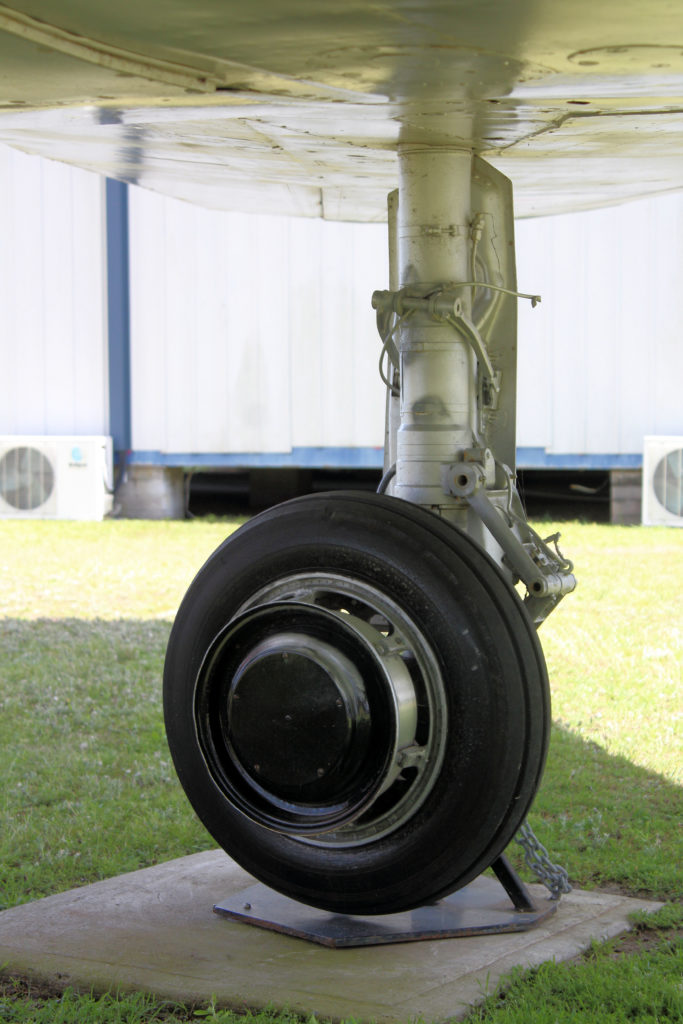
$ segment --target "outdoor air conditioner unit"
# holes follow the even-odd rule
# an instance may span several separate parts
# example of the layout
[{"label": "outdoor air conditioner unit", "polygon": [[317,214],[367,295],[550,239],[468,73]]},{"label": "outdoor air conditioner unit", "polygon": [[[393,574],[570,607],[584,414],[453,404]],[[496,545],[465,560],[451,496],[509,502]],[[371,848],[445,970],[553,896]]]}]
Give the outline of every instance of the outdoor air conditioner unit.
[{"label": "outdoor air conditioner unit", "polygon": [[669,525],[683,527],[683,437],[648,436],[644,438],[643,476],[642,485],[642,521],[644,525]]},{"label": "outdoor air conditioner unit", "polygon": [[0,518],[101,520],[112,509],[113,475],[112,439],[105,436],[14,436],[0,437]]}]

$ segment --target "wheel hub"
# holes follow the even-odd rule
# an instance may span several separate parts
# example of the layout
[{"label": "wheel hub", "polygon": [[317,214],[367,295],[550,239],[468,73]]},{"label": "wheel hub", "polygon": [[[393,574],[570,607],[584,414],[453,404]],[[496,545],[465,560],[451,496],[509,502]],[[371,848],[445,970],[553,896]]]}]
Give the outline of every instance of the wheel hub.
[{"label": "wheel hub", "polygon": [[415,744],[418,730],[418,696],[401,644],[387,638],[376,626],[343,609],[322,608],[314,599],[306,602],[277,600],[250,608],[232,620],[211,645],[198,675],[195,696],[195,723],[203,755],[215,782],[232,803],[250,818],[276,832],[304,837],[336,833],[360,819],[397,780]]},{"label": "wheel hub", "polygon": [[238,668],[230,686],[227,711],[233,748],[244,770],[270,792],[285,798],[316,802],[333,797],[347,763],[362,760],[366,753],[371,731],[370,707],[361,675],[352,661],[326,642],[303,634],[284,633],[266,639],[251,650]]}]

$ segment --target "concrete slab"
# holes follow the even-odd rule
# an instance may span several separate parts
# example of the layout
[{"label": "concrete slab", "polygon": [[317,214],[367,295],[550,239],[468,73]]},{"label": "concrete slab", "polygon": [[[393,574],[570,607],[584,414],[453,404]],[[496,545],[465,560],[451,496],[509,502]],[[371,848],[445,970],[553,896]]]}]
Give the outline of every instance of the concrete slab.
[{"label": "concrete slab", "polygon": [[[517,965],[531,967],[553,958],[559,961],[575,956],[594,940],[610,938],[628,929],[627,915],[638,908],[655,910],[662,904],[581,890],[563,898],[558,912],[533,931],[372,947],[331,949],[222,918],[212,912],[213,905],[253,884],[254,879],[234,864],[222,851],[209,851],[59,894],[0,913],[0,963],[4,972],[86,991],[144,990],[175,1001],[204,1003],[215,997],[218,1003],[238,1009],[274,1006],[333,1019],[373,1020],[380,1024],[423,1018],[429,1022],[461,1017],[495,988],[501,976]],[[533,896],[543,900],[545,889],[531,885]]]}]

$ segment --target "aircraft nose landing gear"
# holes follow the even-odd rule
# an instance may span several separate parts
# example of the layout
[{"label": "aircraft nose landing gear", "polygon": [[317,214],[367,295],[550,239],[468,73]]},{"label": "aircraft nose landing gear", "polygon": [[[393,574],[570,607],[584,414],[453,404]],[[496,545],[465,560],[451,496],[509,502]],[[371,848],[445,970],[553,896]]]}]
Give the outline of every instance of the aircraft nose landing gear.
[{"label": "aircraft nose landing gear", "polygon": [[[526,523],[514,485],[515,351],[515,287],[510,184],[496,171],[461,150],[422,148],[400,150],[401,188],[390,202],[391,291],[374,295],[383,347],[393,367],[388,389],[385,495],[320,495],[295,500],[258,516],[225,542],[200,571],[183,601],[171,634],[165,666],[164,703],[168,740],[181,782],[197,814],[221,846],[260,881],[295,900],[339,914],[391,914],[430,903],[464,886],[498,859],[522,823],[541,779],[549,731],[548,682],[535,627],[574,584],[569,564],[540,540]],[[521,580],[527,585],[526,609],[513,587]]]}]

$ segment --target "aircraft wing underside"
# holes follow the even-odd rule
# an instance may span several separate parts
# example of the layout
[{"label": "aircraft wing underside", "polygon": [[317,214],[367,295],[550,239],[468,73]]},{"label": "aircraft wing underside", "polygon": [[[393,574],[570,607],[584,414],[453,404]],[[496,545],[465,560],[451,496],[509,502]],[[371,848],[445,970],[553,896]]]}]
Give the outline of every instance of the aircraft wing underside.
[{"label": "aircraft wing underside", "polygon": [[219,0],[102,3],[27,0],[0,7],[0,142],[65,161],[211,207],[365,221],[385,219],[387,192],[396,186],[398,144],[473,148],[514,181],[517,215],[533,216],[599,206],[683,187],[683,8],[667,2],[520,0],[489,2],[485,0],[378,0],[372,3],[257,0],[245,6]]}]

